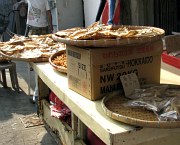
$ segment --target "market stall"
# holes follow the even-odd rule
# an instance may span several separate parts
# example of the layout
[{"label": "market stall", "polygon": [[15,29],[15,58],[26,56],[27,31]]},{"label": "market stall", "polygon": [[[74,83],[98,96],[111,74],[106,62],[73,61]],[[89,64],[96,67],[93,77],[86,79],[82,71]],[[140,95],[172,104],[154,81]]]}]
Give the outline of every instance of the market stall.
[{"label": "market stall", "polygon": [[[88,144],[87,137],[87,130],[91,130],[104,144],[113,145],[117,145],[121,144],[128,145],[145,145],[152,144],[156,145],[160,144],[167,145],[171,144],[176,145],[178,141],[180,130],[180,122],[178,118],[164,118],[167,120],[161,120],[156,116],[151,120],[147,118],[140,119],[127,116],[109,111],[105,103],[107,96],[120,95],[126,96],[127,88],[123,86],[122,76],[133,74],[134,77],[132,83],[136,82],[138,76],[141,85],[153,83],[160,85],[159,83],[174,84],[176,90],[172,90],[175,96],[179,96],[180,75],[178,70],[173,68],[161,61],[161,56],[163,48],[162,39],[164,35],[164,30],[158,28],[141,26],[108,26],[102,25],[97,22],[86,28],[80,28],[78,27],[60,31],[53,34],[38,36],[31,36],[28,38],[23,37],[11,39],[10,41],[1,44],[1,54],[10,59],[29,62],[38,75],[38,85],[39,91],[38,110],[39,116],[43,119],[45,126],[48,130],[55,138],[58,143],[63,144]],[[64,111],[59,113],[55,107],[59,107],[60,111],[65,107]],[[60,53],[62,59],[54,60]],[[147,116],[155,112],[148,111],[148,115],[144,113]],[[161,95],[159,90],[157,89],[154,91]],[[53,91],[55,98],[51,97]],[[67,113],[70,118],[65,118]],[[60,106],[56,106],[57,100]],[[60,63],[60,67],[55,64]],[[143,112],[139,112],[139,117]],[[121,104],[115,104],[119,107]],[[64,57],[65,52],[67,58]],[[144,108],[140,108],[142,111]]]},{"label": "market stall", "polygon": [[[66,75],[58,72],[53,69],[49,63],[32,63],[33,68],[37,73],[39,77],[39,82],[40,92],[39,92],[42,97],[47,97],[47,95],[43,92],[49,88],[71,109],[73,114],[78,117],[79,121],[79,125],[82,123],[92,130],[105,144],[125,144],[129,145],[142,144],[144,145],[149,144],[160,144],[167,145],[171,144],[175,145],[178,144],[178,141],[180,130],[179,128],[168,129],[156,128],[139,127],[133,126],[116,121],[106,116],[102,108],[101,103],[102,100],[95,101],[91,101],[87,99],[75,92],[69,89]],[[57,125],[57,130],[61,131],[61,136],[67,136],[63,138],[65,138],[69,135],[66,134],[78,134],[70,137],[68,142],[74,143],[78,137],[83,137],[82,133],[83,129],[79,129],[76,133],[76,130],[70,130],[72,131],[66,130],[66,126],[62,126],[60,129]],[[166,83],[180,84],[179,79],[180,81],[180,75],[174,79],[170,78],[174,76],[174,74],[169,72],[168,75],[169,76],[167,79],[166,72],[163,70],[166,69],[166,64],[162,63],[161,74],[161,82]],[[51,123],[50,118],[53,120],[53,118],[45,111],[46,116],[44,118],[45,122],[49,122],[48,126],[52,126],[55,125]]]}]

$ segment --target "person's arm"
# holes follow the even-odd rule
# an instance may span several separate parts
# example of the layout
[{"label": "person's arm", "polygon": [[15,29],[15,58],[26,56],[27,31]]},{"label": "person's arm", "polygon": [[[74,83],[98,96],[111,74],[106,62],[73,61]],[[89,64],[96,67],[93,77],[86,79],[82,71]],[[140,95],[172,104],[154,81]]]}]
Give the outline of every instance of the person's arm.
[{"label": "person's arm", "polygon": [[52,21],[52,17],[51,10],[48,10],[47,12],[47,16],[50,28],[50,33],[53,33],[53,28]]},{"label": "person's arm", "polygon": [[97,11],[95,22],[99,21],[101,17],[103,11],[106,3],[106,0],[101,0],[99,5],[98,12]]}]

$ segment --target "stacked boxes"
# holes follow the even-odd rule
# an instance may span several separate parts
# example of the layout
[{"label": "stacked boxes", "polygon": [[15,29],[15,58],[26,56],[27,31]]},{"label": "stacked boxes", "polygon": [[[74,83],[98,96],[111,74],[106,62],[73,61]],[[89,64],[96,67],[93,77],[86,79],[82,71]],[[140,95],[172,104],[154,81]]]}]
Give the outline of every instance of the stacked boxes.
[{"label": "stacked boxes", "polygon": [[141,84],[154,83],[160,83],[161,56],[163,49],[163,44],[161,39],[150,43],[125,46],[112,47],[102,48],[84,48],[67,45],[66,52],[67,56],[68,68],[67,72],[68,76],[68,82],[69,88],[75,91],[85,97],[91,100],[96,100],[100,99],[105,96],[105,94],[121,89],[120,76],[131,73],[137,73],[138,77]]}]

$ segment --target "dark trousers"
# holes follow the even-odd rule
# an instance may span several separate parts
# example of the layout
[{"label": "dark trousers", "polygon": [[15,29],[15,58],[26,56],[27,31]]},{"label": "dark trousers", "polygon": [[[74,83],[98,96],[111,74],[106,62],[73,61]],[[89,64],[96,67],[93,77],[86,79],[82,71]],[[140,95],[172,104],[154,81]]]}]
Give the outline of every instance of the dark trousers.
[{"label": "dark trousers", "polygon": [[105,6],[106,2],[106,0],[101,0],[100,3],[96,17],[96,21],[95,19],[96,22],[100,20],[101,16]]}]

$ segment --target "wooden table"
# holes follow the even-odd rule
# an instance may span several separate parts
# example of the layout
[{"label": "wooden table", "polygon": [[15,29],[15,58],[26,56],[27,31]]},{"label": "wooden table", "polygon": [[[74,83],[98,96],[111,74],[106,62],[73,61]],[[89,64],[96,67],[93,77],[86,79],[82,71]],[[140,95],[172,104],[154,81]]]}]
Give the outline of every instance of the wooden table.
[{"label": "wooden table", "polygon": [[[38,75],[40,81],[44,82],[39,84],[39,92],[40,96],[46,92],[43,85],[48,87],[71,109],[72,113],[72,124],[73,128],[71,133],[73,135],[68,138],[71,138],[69,142],[72,144],[74,144],[73,138],[75,140],[78,138],[83,138],[84,134],[83,130],[80,125],[84,124],[86,126],[92,130],[99,138],[109,145],[150,145],[160,145],[158,144],[167,145],[178,145],[180,134],[180,128],[170,129],[146,128],[141,128],[122,123],[114,120],[105,115],[104,111],[102,109],[101,104],[101,100],[95,101],[91,101],[73,91],[68,88],[67,76],[54,70],[49,63],[32,63],[31,65]],[[180,84],[180,71],[172,67],[162,63],[161,74],[161,83],[169,83]],[[73,116],[77,117],[79,121],[79,125],[78,129],[74,134],[75,129],[74,128],[74,121],[75,121]],[[67,138],[64,140],[68,140]]]}]

